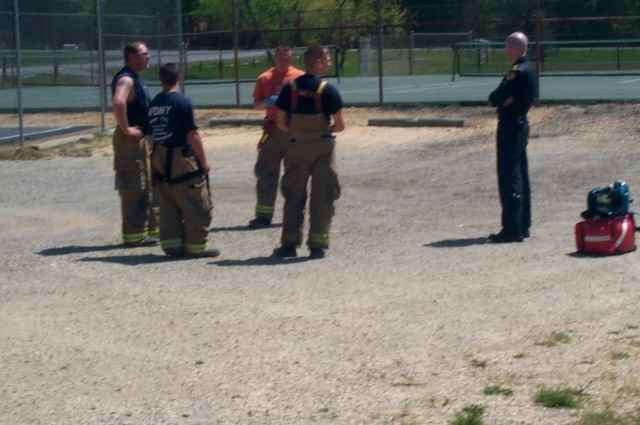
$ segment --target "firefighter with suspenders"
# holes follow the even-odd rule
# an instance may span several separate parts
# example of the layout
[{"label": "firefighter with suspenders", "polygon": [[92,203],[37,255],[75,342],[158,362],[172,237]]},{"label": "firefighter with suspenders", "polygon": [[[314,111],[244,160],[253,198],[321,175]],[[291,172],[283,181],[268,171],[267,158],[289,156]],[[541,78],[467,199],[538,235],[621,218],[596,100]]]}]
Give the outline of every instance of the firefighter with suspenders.
[{"label": "firefighter with suspenders", "polygon": [[332,64],[330,53],[328,49],[318,45],[312,45],[307,48],[304,54],[305,74],[284,86],[276,102],[277,109],[276,124],[279,129],[289,133],[290,139],[285,151],[284,158],[285,171],[281,183],[281,190],[285,200],[283,216],[283,228],[279,247],[274,250],[273,256],[283,258],[298,256],[296,248],[301,245],[308,183],[311,179],[311,188],[309,206],[310,225],[307,245],[312,259],[323,258],[329,245],[329,233],[334,210],[334,201],[340,197],[340,187],[335,166],[335,138],[331,133],[342,132],[345,127],[342,111],[343,102],[336,88],[319,78],[326,75]]},{"label": "firefighter with suspenders", "polygon": [[210,169],[195,119],[192,102],[179,92],[180,70],[176,64],[168,63],[160,67],[159,75],[163,90],[152,101],[149,108],[150,125],[154,146],[151,160],[156,193],[160,206],[160,243],[163,250],[169,257],[218,257],[219,251],[214,248],[207,250],[206,248],[213,207],[210,195],[208,176]]}]

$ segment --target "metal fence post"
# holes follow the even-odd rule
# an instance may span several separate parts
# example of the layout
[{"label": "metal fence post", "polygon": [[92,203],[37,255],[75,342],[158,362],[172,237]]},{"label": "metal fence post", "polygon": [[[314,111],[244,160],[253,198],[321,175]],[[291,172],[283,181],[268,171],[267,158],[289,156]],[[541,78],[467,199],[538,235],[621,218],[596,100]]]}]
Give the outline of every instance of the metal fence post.
[{"label": "metal fence post", "polygon": [[17,77],[18,85],[17,89],[18,99],[19,131],[20,150],[24,147],[23,109],[22,98],[22,71],[21,44],[20,29],[19,6],[18,0],[14,0],[14,24],[15,38]]},{"label": "metal fence post", "polygon": [[378,60],[379,82],[379,103],[382,105],[384,101],[383,90],[383,78],[384,74],[383,57],[383,37],[382,24],[381,9],[380,0],[377,0],[376,4],[377,12],[377,27],[378,49]]},{"label": "metal fence post", "polygon": [[[182,13],[181,0],[176,0],[177,29],[178,34],[179,54],[179,59],[180,67],[186,79],[187,73],[185,55],[184,49],[183,30]],[[180,83],[181,92],[184,96],[185,92],[184,82]]]},{"label": "metal fence post", "polygon": [[233,27],[234,49],[234,60],[235,80],[236,102],[236,107],[240,107],[240,92],[239,69],[239,59],[238,54],[239,44],[238,21],[238,15],[237,0],[233,0]]},{"label": "metal fence post", "polygon": [[97,41],[99,70],[99,77],[100,81],[99,83],[100,97],[101,119],[101,131],[103,134],[106,130],[106,123],[105,118],[107,106],[106,89],[106,71],[105,52],[103,42],[102,15],[102,0],[96,0]]}]

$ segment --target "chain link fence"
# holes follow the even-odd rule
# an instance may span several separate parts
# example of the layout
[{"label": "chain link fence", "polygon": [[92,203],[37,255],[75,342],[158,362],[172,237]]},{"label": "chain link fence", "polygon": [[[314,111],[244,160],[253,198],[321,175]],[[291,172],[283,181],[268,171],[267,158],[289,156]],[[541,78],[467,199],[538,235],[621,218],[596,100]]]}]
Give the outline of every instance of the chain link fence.
[{"label": "chain link fence", "polygon": [[[0,111],[19,114],[50,110],[102,110],[104,115],[110,108],[110,79],[123,64],[122,47],[133,39],[145,41],[153,54],[150,69],[143,74],[152,95],[158,92],[157,67],[164,62],[180,62],[184,76],[183,91],[192,98],[197,107],[248,107],[252,102],[251,95],[255,78],[271,65],[271,51],[281,42],[296,46],[296,65],[302,67],[301,55],[305,45],[316,43],[331,45],[335,66],[330,76],[342,92],[346,103],[351,105],[418,103],[484,103],[488,92],[508,67],[503,51],[504,37],[515,30],[525,31],[530,37],[530,55],[536,63],[540,77],[540,101],[640,101],[639,84],[611,82],[613,77],[640,75],[640,16],[618,16],[605,17],[547,16],[533,1],[521,5],[520,19],[489,19],[488,2],[477,1],[473,7],[422,5],[408,8],[402,24],[385,22],[379,11],[367,11],[368,22],[354,24],[353,19],[360,11],[350,9],[301,11],[285,14],[274,11],[268,20],[273,27],[262,27],[252,11],[234,1],[230,20],[225,24],[208,15],[182,14],[180,0],[171,7],[158,11],[129,14],[116,10],[112,3],[97,0],[95,10],[87,13],[55,13],[17,12],[11,7],[0,11],[0,58],[2,65]],[[559,93],[552,84],[577,87]],[[412,20],[415,15],[430,16],[428,23]],[[476,90],[478,79],[488,79],[486,85]],[[596,90],[585,96],[586,85]],[[559,0],[543,0],[542,6]],[[552,78],[564,78],[561,83],[553,82]]]}]

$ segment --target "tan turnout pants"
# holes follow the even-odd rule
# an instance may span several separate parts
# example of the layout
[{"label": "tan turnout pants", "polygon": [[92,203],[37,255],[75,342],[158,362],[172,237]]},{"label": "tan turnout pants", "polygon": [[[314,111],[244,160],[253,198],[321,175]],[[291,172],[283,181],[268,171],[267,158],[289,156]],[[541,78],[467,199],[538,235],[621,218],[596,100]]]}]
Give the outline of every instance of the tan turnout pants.
[{"label": "tan turnout pants", "polygon": [[285,199],[281,245],[286,246],[299,246],[302,242],[302,232],[309,179],[311,188],[309,207],[310,223],[307,244],[309,248],[328,248],[331,222],[334,212],[334,201],[340,197],[340,190],[334,157],[335,139],[330,133],[329,125],[323,115],[309,115],[293,114],[290,121],[290,141],[286,148],[284,159],[285,171],[281,184],[282,193]]},{"label": "tan turnout pants", "polygon": [[290,138],[287,133],[274,128],[268,136],[265,143],[258,151],[257,161],[255,162],[254,172],[257,179],[256,186],[257,201],[255,210],[256,216],[270,219],[273,217],[280,174],[281,165],[284,155],[285,148]]},{"label": "tan turnout pants", "polygon": [[[208,238],[209,227],[212,217],[212,205],[207,178],[203,176],[197,176],[183,182],[171,183],[155,179],[154,183],[155,193],[160,205],[160,243],[164,252],[173,256],[201,254],[205,250]],[[182,148],[173,148],[170,178],[174,179],[199,169],[194,156],[182,156]],[[156,145],[152,157],[152,164],[154,176],[165,176],[167,153],[169,149],[162,145]]]},{"label": "tan turnout pants", "polygon": [[117,127],[113,136],[115,183],[115,188],[119,193],[121,201],[122,235],[124,243],[134,243],[138,242],[148,235],[158,237],[158,209],[152,198],[151,180],[148,143],[146,139],[138,139],[127,136]]}]

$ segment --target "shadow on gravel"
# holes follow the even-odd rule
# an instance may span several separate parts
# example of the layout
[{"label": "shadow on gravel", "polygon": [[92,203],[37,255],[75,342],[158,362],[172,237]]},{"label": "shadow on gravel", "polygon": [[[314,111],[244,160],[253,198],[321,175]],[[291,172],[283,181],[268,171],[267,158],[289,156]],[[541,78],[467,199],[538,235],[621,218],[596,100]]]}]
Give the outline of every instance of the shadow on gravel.
[{"label": "shadow on gravel", "polygon": [[77,260],[81,262],[96,262],[113,263],[125,265],[134,266],[145,264],[151,264],[169,261],[176,261],[168,257],[163,255],[146,254],[142,255],[126,255],[107,257],[85,257]]},{"label": "shadow on gravel", "polygon": [[634,252],[636,251],[631,251],[627,252],[611,254],[612,255],[602,254],[586,254],[578,251],[574,251],[565,254],[566,256],[579,259],[603,259],[605,258],[618,256],[626,254],[630,252]]},{"label": "shadow on gravel", "polygon": [[40,255],[47,256],[56,256],[73,254],[80,253],[100,252],[121,249],[124,247],[121,243],[116,245],[90,246],[70,246],[54,248],[45,249],[37,253]]},{"label": "shadow on gravel", "polygon": [[225,260],[209,263],[213,265],[224,266],[253,266],[276,265],[290,264],[311,261],[308,257],[301,257],[289,258],[285,259],[268,256],[269,257],[256,257],[243,260]]},{"label": "shadow on gravel", "polygon": [[266,227],[258,228],[251,228],[246,225],[233,226],[223,227],[213,227],[209,229],[209,233],[229,231],[239,232],[240,231],[252,231],[250,232],[266,229],[278,228],[282,226],[282,224],[272,224]]},{"label": "shadow on gravel", "polygon": [[423,245],[426,247],[441,248],[455,248],[471,246],[476,245],[481,245],[487,242],[487,237],[480,237],[476,238],[450,239],[446,239]]}]

